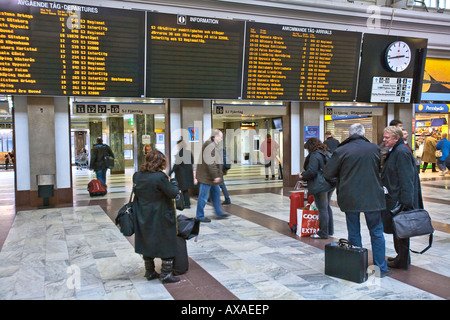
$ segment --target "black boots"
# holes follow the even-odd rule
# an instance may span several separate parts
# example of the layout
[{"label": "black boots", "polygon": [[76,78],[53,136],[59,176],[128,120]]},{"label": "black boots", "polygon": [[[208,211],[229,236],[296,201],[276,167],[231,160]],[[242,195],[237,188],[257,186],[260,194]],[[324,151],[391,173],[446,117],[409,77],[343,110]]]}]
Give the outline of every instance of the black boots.
[{"label": "black boots", "polygon": [[150,280],[158,278],[160,275],[155,271],[155,267],[154,260],[152,259],[150,260],[144,261],[145,263],[145,268],[146,272],[144,276],[148,280]]},{"label": "black boots", "polygon": [[155,270],[155,266],[153,258],[146,257],[144,261],[145,265],[145,270],[146,272],[144,276],[147,280],[150,280],[158,278],[164,283],[173,283],[181,280],[178,278],[173,276],[173,259],[162,259],[161,274],[158,274]]},{"label": "black boots", "polygon": [[180,281],[180,278],[176,277],[174,277],[172,272],[173,270],[173,259],[164,259],[162,260],[161,273],[160,278],[163,283],[172,283]]}]

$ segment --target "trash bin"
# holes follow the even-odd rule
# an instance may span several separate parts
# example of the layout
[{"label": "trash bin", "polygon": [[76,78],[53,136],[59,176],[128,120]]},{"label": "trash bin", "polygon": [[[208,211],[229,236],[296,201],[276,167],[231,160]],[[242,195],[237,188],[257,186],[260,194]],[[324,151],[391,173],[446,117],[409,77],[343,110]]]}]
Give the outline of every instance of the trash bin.
[{"label": "trash bin", "polygon": [[43,203],[44,207],[48,207],[49,205],[49,200],[54,194],[55,174],[42,174],[36,176],[36,183],[38,187],[38,196],[39,198],[43,198]]}]

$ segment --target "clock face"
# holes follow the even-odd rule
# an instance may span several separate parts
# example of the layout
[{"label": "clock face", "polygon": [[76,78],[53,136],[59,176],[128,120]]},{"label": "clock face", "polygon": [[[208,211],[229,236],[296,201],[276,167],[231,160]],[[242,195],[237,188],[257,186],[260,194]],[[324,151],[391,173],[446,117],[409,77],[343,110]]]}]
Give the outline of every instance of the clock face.
[{"label": "clock face", "polygon": [[411,59],[411,51],[409,45],[402,41],[396,41],[389,45],[386,51],[386,59],[387,65],[389,69],[395,72],[401,72],[405,70],[409,66]]}]

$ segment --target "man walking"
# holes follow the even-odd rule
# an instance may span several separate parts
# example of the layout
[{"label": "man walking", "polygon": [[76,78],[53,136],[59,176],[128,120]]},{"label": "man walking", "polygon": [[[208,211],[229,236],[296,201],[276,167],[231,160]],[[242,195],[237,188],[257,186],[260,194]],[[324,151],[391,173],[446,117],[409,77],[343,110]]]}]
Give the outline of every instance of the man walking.
[{"label": "man walking", "polygon": [[222,132],[218,129],[214,129],[211,138],[202,145],[202,152],[196,168],[194,179],[194,183],[199,185],[199,193],[197,205],[196,218],[202,222],[208,222],[212,221],[204,216],[204,208],[208,199],[209,194],[218,218],[224,218],[230,215],[223,211],[220,204],[220,189],[219,185],[222,183],[223,179],[222,167],[223,157],[220,144],[223,138]]},{"label": "man walking", "polygon": [[380,149],[377,145],[370,142],[365,136],[365,130],[363,125],[359,124],[353,124],[349,129],[349,137],[340,144],[325,167],[323,171],[324,176],[328,179],[337,178],[337,198],[340,209],[346,214],[346,218],[349,243],[355,246],[362,247],[362,243],[360,229],[360,213],[364,212],[367,225],[370,233],[374,264],[379,267],[381,278],[391,273],[385,260],[385,241],[383,231],[383,226],[381,212],[386,208],[383,189],[380,177]]},{"label": "man walking", "polygon": [[98,137],[96,140],[97,143],[94,146],[91,152],[90,169],[95,171],[97,179],[100,179],[106,187],[106,173],[108,168],[109,168],[106,157],[107,156],[114,158],[114,154],[109,146],[103,143],[102,138]]}]

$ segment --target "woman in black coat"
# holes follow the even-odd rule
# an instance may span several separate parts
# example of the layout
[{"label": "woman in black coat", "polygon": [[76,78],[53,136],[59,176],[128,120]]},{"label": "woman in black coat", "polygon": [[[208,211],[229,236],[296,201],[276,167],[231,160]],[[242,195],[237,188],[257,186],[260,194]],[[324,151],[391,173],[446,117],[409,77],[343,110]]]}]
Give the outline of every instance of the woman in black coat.
[{"label": "woman in black coat", "polygon": [[329,184],[329,190],[321,192],[317,192],[318,173],[322,171],[331,155],[329,148],[318,139],[316,138],[311,138],[305,143],[304,147],[309,153],[305,160],[304,167],[305,171],[299,174],[300,178],[308,182],[308,193],[313,194],[314,195],[315,203],[319,212],[319,231],[310,236],[315,239],[326,239],[334,233],[333,214],[330,205],[330,201],[334,188]]},{"label": "woman in black coat", "polygon": [[165,283],[176,282],[180,280],[172,275],[173,261],[175,254],[177,230],[176,217],[173,201],[179,191],[178,187],[175,183],[171,183],[168,176],[163,171],[167,165],[167,160],[164,154],[157,150],[153,150],[146,155],[145,162],[141,167],[140,170],[133,175],[133,182],[135,185],[135,199],[133,203],[133,208],[136,215],[135,240],[135,252],[143,255],[146,272],[145,277],[149,280],[159,277],[155,270],[154,257],[162,258],[162,263],[160,279]]},{"label": "woman in black coat", "polygon": [[396,237],[393,228],[392,216],[391,211],[395,210],[400,211],[403,209],[416,209],[423,208],[420,185],[420,181],[414,158],[408,147],[404,144],[403,135],[401,128],[390,126],[384,129],[383,141],[390,150],[384,163],[381,177],[383,185],[387,188],[386,201],[386,209],[383,213],[383,218],[384,232],[394,234],[394,246],[398,255],[394,258],[389,258],[388,267],[395,268],[408,269],[410,263],[409,246],[409,238],[403,239]]},{"label": "woman in black coat", "polygon": [[192,153],[188,150],[186,150],[186,143],[182,140],[177,141],[177,147],[179,151],[175,157],[175,163],[169,175],[170,177],[173,171],[175,173],[175,177],[178,183],[179,189],[183,192],[184,202],[185,208],[190,208],[190,204],[189,189],[194,188],[193,167],[193,158]]}]

